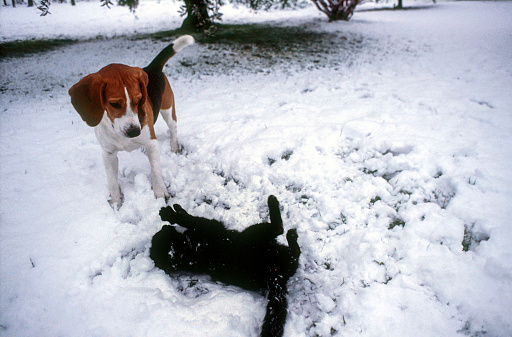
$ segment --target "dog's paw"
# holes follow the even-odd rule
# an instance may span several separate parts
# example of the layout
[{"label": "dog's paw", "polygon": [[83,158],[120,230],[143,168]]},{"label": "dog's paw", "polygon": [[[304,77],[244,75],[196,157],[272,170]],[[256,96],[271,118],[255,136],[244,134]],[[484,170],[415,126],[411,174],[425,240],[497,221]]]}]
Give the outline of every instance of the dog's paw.
[{"label": "dog's paw", "polygon": [[297,229],[294,228],[289,230],[288,231],[286,236],[288,241],[292,241],[296,242],[298,238]]},{"label": "dog's paw", "polygon": [[298,238],[297,229],[291,229],[287,232],[286,236],[289,248],[291,252],[296,260],[299,256],[301,252],[300,248],[298,244]]},{"label": "dog's paw", "polygon": [[268,198],[268,202],[270,221],[273,227],[274,233],[275,231],[276,236],[282,234],[284,230],[283,228],[283,224],[280,209],[279,202],[275,196],[271,194]]},{"label": "dog's paw", "polygon": [[173,209],[174,207],[175,212],[178,214],[184,215],[188,215],[188,213],[178,204],[174,204]]},{"label": "dog's paw", "polygon": [[119,210],[119,209],[122,205],[124,200],[124,196],[120,189],[114,193],[112,193],[110,194],[110,198],[108,201],[112,208],[116,209],[114,210]]},{"label": "dog's paw", "polygon": [[153,186],[153,191],[156,199],[163,198],[165,198],[166,202],[167,202],[170,196],[164,183],[161,184],[156,185],[158,186]]},{"label": "dog's paw", "polygon": [[177,224],[183,226],[187,221],[190,217],[190,215],[178,204],[174,204],[172,207],[170,206],[165,207],[161,208],[159,213],[162,220],[168,222],[172,224]]},{"label": "dog's paw", "polygon": [[172,139],[170,142],[171,152],[176,154],[180,152],[181,150],[181,148],[176,139]]},{"label": "dog's paw", "polygon": [[276,208],[276,207],[279,208],[279,202],[275,196],[273,195],[269,195],[268,199],[268,203],[269,207]]},{"label": "dog's paw", "polygon": [[159,214],[162,220],[162,221],[166,221],[172,223],[173,223],[173,219],[175,218],[176,213],[172,207],[171,206],[167,206],[160,209]]}]

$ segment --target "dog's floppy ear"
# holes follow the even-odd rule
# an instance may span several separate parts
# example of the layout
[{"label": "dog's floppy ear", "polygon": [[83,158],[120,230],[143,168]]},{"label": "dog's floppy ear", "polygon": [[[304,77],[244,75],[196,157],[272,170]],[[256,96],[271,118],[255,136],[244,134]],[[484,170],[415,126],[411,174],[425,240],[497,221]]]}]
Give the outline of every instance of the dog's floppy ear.
[{"label": "dog's floppy ear", "polygon": [[103,93],[106,83],[99,74],[95,73],[87,76],[71,87],[68,92],[71,97],[71,101],[75,109],[80,115],[83,120],[91,127],[97,126],[100,122],[104,114],[103,101]]},{"label": "dog's floppy ear", "polygon": [[149,79],[147,74],[143,69],[139,68],[137,68],[137,72],[138,72],[137,76],[139,81],[140,91],[142,95],[142,97],[139,103],[139,109],[138,113],[143,115],[146,111],[145,109],[151,105],[147,105],[146,106],[147,102],[149,104],[148,99],[147,87],[149,82]]}]

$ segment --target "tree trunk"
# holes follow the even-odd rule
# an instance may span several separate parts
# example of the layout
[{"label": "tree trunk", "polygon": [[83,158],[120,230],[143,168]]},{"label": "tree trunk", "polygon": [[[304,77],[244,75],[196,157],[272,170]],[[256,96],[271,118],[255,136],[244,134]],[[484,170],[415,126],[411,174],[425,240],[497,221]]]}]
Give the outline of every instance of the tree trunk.
[{"label": "tree trunk", "polygon": [[342,21],[349,21],[353,15],[356,5],[360,2],[357,0],[345,0],[347,1],[342,1],[340,2],[340,6],[341,8],[339,9],[334,13],[335,15],[334,19],[330,21],[344,20]]},{"label": "tree trunk", "polygon": [[342,20],[349,21],[352,16],[355,9],[360,0],[312,0],[318,9],[325,14],[326,14],[330,22]]},{"label": "tree trunk", "polygon": [[15,0],[12,0],[12,5],[14,9],[16,6]]},{"label": "tree trunk", "polygon": [[76,4],[75,0],[71,0],[71,5],[73,6],[77,5]]},{"label": "tree trunk", "polygon": [[394,7],[398,9],[403,9],[403,0],[398,0],[398,4]]},{"label": "tree trunk", "polygon": [[32,0],[28,0],[28,7],[33,7],[34,5],[34,1]]},{"label": "tree trunk", "polygon": [[208,8],[206,0],[183,0],[185,1],[187,17],[185,19],[181,27],[182,30],[189,31],[204,31],[210,28],[213,24],[211,19],[208,13]]}]

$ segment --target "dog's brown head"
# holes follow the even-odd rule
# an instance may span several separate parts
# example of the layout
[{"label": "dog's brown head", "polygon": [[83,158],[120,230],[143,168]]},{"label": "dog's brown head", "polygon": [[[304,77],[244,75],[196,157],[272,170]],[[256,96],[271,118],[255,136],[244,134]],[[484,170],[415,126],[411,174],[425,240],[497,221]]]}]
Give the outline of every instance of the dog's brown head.
[{"label": "dog's brown head", "polygon": [[148,75],[140,68],[117,64],[111,64],[92,74],[85,77],[69,89],[72,104],[85,122],[92,127],[97,126],[101,121],[105,113],[117,133],[122,136],[132,138],[138,136],[143,126],[147,124],[149,119],[152,115],[147,93]]}]

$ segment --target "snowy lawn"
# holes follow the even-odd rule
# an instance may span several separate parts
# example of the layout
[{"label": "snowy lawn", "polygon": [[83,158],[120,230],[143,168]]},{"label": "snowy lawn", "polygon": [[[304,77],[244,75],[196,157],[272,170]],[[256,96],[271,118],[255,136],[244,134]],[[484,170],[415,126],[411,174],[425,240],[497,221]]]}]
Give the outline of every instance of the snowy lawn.
[{"label": "snowy lawn", "polygon": [[[166,68],[177,99],[179,140],[184,150],[178,155],[171,153],[165,122],[157,121],[164,179],[172,195],[170,203],[179,203],[192,214],[226,221],[230,228],[240,230],[267,217],[266,197],[275,193],[283,207],[284,229],[297,228],[302,252],[299,270],[290,283],[289,317],[284,336],[512,336],[512,179],[510,173],[512,154],[512,2],[443,2],[408,11],[374,11],[362,6],[349,23],[330,23],[314,8],[283,12],[258,13],[225,7],[225,23],[258,23],[239,28],[247,38],[232,37],[229,25],[212,40],[201,39],[169,62]],[[120,179],[126,202],[118,212],[110,208],[100,149],[93,132],[72,108],[66,90],[83,76],[115,61],[143,67],[173,38],[165,34],[134,36],[177,29],[182,21],[176,12],[179,3],[143,1],[135,17],[125,8],[114,8],[108,13],[96,3],[52,4],[50,17],[40,18],[35,9],[0,7],[1,42],[37,38],[63,38],[87,41],[24,57],[0,59],[0,259],[0,335],[9,336],[258,336],[265,309],[263,297],[199,277],[183,276],[174,279],[155,269],[148,255],[151,236],[164,225],[157,214],[164,201],[154,199],[149,180],[149,164],[143,152],[120,153]]]}]

